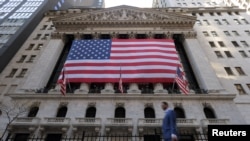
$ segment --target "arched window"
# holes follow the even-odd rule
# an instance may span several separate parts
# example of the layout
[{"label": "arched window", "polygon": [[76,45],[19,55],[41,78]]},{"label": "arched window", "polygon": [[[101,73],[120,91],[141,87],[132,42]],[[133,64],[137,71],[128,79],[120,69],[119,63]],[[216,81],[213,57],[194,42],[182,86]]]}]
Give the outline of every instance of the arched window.
[{"label": "arched window", "polygon": [[57,117],[65,117],[67,113],[67,107],[65,106],[63,106],[59,108],[57,114],[56,118]]},{"label": "arched window", "polygon": [[122,107],[117,107],[115,110],[115,118],[125,118],[125,109]]},{"label": "arched window", "polygon": [[208,107],[204,107],[203,111],[204,109],[204,113],[206,117],[207,118],[216,118],[214,111],[210,108]]},{"label": "arched window", "polygon": [[175,107],[174,109],[176,116],[176,118],[185,118],[185,114],[183,109],[179,107]]},{"label": "arched window", "polygon": [[154,109],[150,107],[146,107],[144,110],[144,117],[147,118],[155,118],[155,113]]},{"label": "arched window", "polygon": [[96,108],[94,107],[91,107],[87,108],[85,117],[90,118],[95,118],[96,114]]},{"label": "arched window", "polygon": [[28,117],[36,117],[37,113],[38,113],[39,107],[35,106],[36,107],[32,107],[29,112],[28,115]]}]

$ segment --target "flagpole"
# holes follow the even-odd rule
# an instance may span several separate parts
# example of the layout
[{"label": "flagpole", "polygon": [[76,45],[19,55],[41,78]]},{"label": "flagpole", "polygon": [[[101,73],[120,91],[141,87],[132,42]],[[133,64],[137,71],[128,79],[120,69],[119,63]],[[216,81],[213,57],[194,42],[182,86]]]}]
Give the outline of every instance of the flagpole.
[{"label": "flagpole", "polygon": [[71,86],[68,79],[67,78],[68,78],[68,74],[66,72],[66,68],[65,70],[66,76],[65,74],[66,77],[65,76],[66,82],[68,85],[71,92]]},{"label": "flagpole", "polygon": [[172,86],[172,91],[171,89],[172,93],[175,85],[176,80],[174,78],[174,82]]}]

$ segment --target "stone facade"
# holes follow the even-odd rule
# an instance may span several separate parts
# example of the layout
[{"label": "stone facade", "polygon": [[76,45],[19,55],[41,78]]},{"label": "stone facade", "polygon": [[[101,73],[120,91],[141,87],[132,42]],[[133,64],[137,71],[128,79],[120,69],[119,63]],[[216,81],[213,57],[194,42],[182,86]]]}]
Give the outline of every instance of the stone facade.
[{"label": "stone facade", "polygon": [[[21,103],[26,103],[27,108],[37,107],[39,109],[35,117],[27,117],[28,113],[18,118],[9,126],[8,131],[13,136],[17,133],[30,133],[31,136],[45,136],[49,133],[60,133],[67,136],[76,135],[81,135],[83,131],[90,133],[100,134],[105,135],[113,133],[126,133],[130,135],[139,135],[154,133],[155,129],[160,131],[161,121],[164,114],[160,107],[162,101],[168,101],[171,108],[180,108],[184,117],[178,119],[178,128],[180,132],[199,133],[205,133],[207,129],[207,124],[246,124],[248,121],[246,115],[239,111],[247,111],[247,106],[239,105],[242,101],[234,101],[235,97],[239,98],[236,90],[219,75],[219,70],[214,64],[217,60],[209,52],[208,45],[204,42],[205,38],[200,35],[204,29],[195,24],[197,17],[191,15],[194,13],[214,11],[223,13],[234,10],[237,12],[243,12],[239,9],[232,9],[228,8],[216,9],[204,9],[202,10],[193,8],[187,9],[175,8],[149,9],[138,8],[127,6],[119,6],[117,7],[102,9],[71,9],[63,11],[51,11],[46,13],[43,19],[27,40],[22,46],[19,51],[6,68],[0,75],[1,102],[4,103],[9,100]],[[138,34],[145,34],[147,38],[154,38],[156,34],[161,34],[163,38],[173,38],[174,35],[181,35],[183,39],[182,43],[189,61],[198,83],[199,87],[207,91],[207,94],[194,94],[192,90],[189,95],[179,94],[168,94],[168,91],[159,83],[154,85],[154,94],[141,94],[138,84],[134,83],[129,85],[129,90],[127,94],[114,94],[114,85],[107,83],[104,87],[100,94],[90,92],[90,86],[86,83],[82,83],[79,88],[72,93],[62,96],[58,85],[52,88],[47,93],[36,91],[45,87],[49,80],[60,56],[69,39],[68,35],[73,35],[74,39],[79,39],[86,34],[91,35],[97,39],[103,34],[107,34],[116,39],[121,34],[126,34],[130,38],[134,38]],[[145,118],[145,108],[153,109],[155,117],[149,120]],[[115,112],[117,108],[125,109],[125,118],[115,118]],[[89,107],[94,107],[96,110],[94,118],[86,118],[86,112]],[[0,119],[1,124],[0,131],[3,135],[3,130],[8,122],[3,112]],[[66,113],[66,117],[58,117],[58,112],[62,107]],[[53,25],[52,29],[41,30],[42,25]],[[24,61],[19,58],[24,55],[29,56]],[[31,61],[27,59],[32,55],[37,56]],[[212,111],[212,115],[209,115],[206,110]],[[13,75],[13,69],[18,69]]]}]

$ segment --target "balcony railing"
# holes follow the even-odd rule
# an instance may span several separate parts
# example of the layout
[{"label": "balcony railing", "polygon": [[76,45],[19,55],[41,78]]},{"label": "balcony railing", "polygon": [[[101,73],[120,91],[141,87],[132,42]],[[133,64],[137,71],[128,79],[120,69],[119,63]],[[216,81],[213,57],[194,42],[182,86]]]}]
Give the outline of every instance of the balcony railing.
[{"label": "balcony railing", "polygon": [[52,126],[55,125],[62,125],[63,126],[71,124],[70,123],[70,118],[58,117],[53,117],[55,118],[49,117],[50,118],[46,117],[46,119],[45,117],[42,123],[44,125]]},{"label": "balcony railing", "polygon": [[201,121],[204,126],[206,126],[210,124],[220,124],[218,125],[224,124],[228,124],[229,123],[229,119],[202,119]]},{"label": "balcony railing", "polygon": [[132,119],[130,118],[108,118],[107,121],[107,126],[132,126]]},{"label": "balcony railing", "polygon": [[199,125],[198,121],[195,119],[190,119],[182,118],[178,118],[176,119],[177,125],[177,126],[182,127],[189,127],[194,126],[198,127]]},{"label": "balcony railing", "polygon": [[39,124],[40,122],[40,118],[32,117],[19,117],[17,118],[13,121],[11,125],[30,125],[35,126]]},{"label": "balcony railing", "polygon": [[101,126],[101,119],[99,118],[76,118],[76,124],[75,122],[74,126]]},{"label": "balcony railing", "polygon": [[150,126],[157,127],[155,126],[160,127],[162,124],[162,119],[148,118],[140,118],[142,119],[138,119],[138,126],[141,126],[152,127]]}]

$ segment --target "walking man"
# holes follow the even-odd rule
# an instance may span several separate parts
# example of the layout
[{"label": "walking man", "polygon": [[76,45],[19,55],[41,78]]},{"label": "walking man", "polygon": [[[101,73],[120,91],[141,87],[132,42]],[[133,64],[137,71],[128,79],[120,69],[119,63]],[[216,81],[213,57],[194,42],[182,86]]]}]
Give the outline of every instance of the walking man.
[{"label": "walking man", "polygon": [[164,141],[178,141],[177,134],[176,118],[175,113],[173,110],[168,107],[168,103],[166,102],[162,102],[162,106],[161,104],[163,111],[164,109],[165,114],[163,119],[162,128],[163,135]]}]

